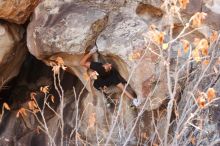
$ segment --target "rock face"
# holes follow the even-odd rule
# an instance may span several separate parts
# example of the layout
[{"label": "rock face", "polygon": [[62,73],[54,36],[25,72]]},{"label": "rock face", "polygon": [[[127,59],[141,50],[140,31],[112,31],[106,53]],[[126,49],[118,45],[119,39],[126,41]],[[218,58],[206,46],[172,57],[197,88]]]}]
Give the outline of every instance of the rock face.
[{"label": "rock face", "polygon": [[0,18],[14,23],[21,24],[25,23],[25,22],[33,11],[34,9],[40,1],[41,0],[18,0],[20,1],[12,0],[8,1],[2,0],[4,1],[0,1]]},{"label": "rock face", "polygon": [[[200,80],[200,75],[205,71],[204,64],[195,64],[190,55],[195,47],[193,43],[184,48],[181,39],[185,39],[192,43],[193,38],[201,39],[210,36],[204,29],[200,30],[204,35],[195,30],[187,35],[191,28],[173,42],[166,43],[172,38],[168,36],[173,33],[175,39],[183,29],[182,22],[176,19],[171,32],[169,18],[164,9],[163,0],[121,0],[117,1],[107,0],[45,0],[38,5],[34,12],[33,18],[27,27],[27,44],[29,52],[38,59],[49,65],[55,62],[57,57],[61,57],[69,73],[63,72],[53,77],[59,77],[64,91],[64,143],[71,145],[100,145],[104,144],[115,145],[148,145],[150,140],[151,145],[179,145],[183,144],[188,145],[194,142],[185,143],[190,138],[202,136],[212,140],[219,136],[216,134],[216,122],[212,123],[210,131],[208,125],[209,121],[195,121],[199,118],[208,120],[209,110],[200,110],[194,96],[194,89],[204,91],[209,87],[219,88],[219,67],[210,67],[207,75],[216,78]],[[119,105],[110,108],[106,107],[106,97],[92,86],[93,81],[88,79],[88,71],[78,64],[84,54],[96,45],[99,51],[90,59],[104,63],[108,62],[112,64],[128,82],[132,91],[136,93],[138,98],[144,101],[139,109],[131,109],[130,100],[119,92],[115,93],[111,96],[120,100]],[[63,145],[60,142],[61,132],[59,127],[62,122],[56,114],[46,111],[45,115],[48,128],[49,136],[42,132],[38,135],[37,131],[38,121],[32,116],[22,117],[24,122],[14,119],[16,108],[14,112],[5,116],[11,123],[4,122],[1,126],[8,127],[8,131],[0,132],[0,136],[3,137],[4,145],[13,145],[12,141],[21,145],[36,145],[37,141],[41,141],[40,145],[49,145],[52,136],[56,145]],[[19,82],[19,88],[13,92],[15,96],[18,91],[23,91],[21,85],[29,92],[35,90],[40,102],[43,98],[42,92],[38,92],[39,88],[46,85],[50,86],[51,92],[55,97],[54,109],[59,113],[60,97],[58,90],[53,84],[60,81],[53,80],[51,71],[47,68],[42,76],[34,80]],[[207,12],[209,16],[205,24],[209,28],[219,29],[219,22],[218,1],[208,1],[211,3],[205,3],[201,1],[192,0],[185,10],[181,11],[184,23],[195,12],[200,11]],[[4,74],[12,76],[11,66],[5,65],[11,61],[11,51],[21,39],[14,25],[10,26],[10,31],[5,31],[8,24],[3,24],[0,30],[4,49],[0,50],[0,64],[4,65]],[[42,65],[33,64],[30,70],[35,78]],[[204,123],[206,131],[212,135],[199,133],[197,127]],[[162,32],[158,38],[148,31]],[[21,127],[19,133],[14,133],[13,127]],[[194,115],[189,113],[195,113],[195,120],[184,120]],[[28,104],[25,100],[21,107],[28,108]],[[219,53],[215,50],[214,57],[219,58]],[[12,38],[10,33],[15,33],[16,38]],[[212,110],[216,115],[218,108]],[[179,134],[187,134],[179,138]],[[154,42],[157,38],[159,44]],[[152,24],[159,26],[155,28]]]},{"label": "rock face", "polygon": [[220,16],[219,10],[218,9],[220,6],[219,1],[217,0],[211,0],[206,2],[201,0],[191,0],[189,4],[189,6],[188,4],[185,11],[184,9],[184,13],[186,13],[188,15],[192,15],[197,12],[203,12],[207,13],[207,17],[208,16],[205,21],[205,24],[212,27],[212,29],[219,30],[220,30],[219,20]]},{"label": "rock face", "polygon": [[29,24],[28,29],[28,34],[27,39],[29,51],[38,58],[41,59],[59,52],[72,53],[83,53],[85,50],[87,48],[94,45],[96,38],[105,26],[107,21],[107,17],[106,13],[100,10],[93,8],[87,6],[77,5],[73,3],[56,3],[57,5],[51,8],[47,8],[46,2],[39,5],[35,11],[33,21]]},{"label": "rock face", "polygon": [[5,83],[14,77],[19,73],[20,69],[21,66],[25,58],[25,56],[27,52],[27,50],[24,39],[23,38],[24,34],[24,30],[23,28],[13,24],[5,23],[7,22],[2,22],[0,26],[0,43],[1,47],[0,52],[0,79],[1,77],[0,90],[4,85]]}]

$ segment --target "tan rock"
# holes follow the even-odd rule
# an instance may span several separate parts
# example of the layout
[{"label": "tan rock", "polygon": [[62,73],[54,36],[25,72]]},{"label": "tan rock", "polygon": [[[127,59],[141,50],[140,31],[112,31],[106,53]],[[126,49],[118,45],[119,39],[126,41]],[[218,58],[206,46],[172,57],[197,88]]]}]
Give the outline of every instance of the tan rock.
[{"label": "tan rock", "polygon": [[28,18],[33,11],[34,9],[40,1],[41,0],[18,0],[20,1],[14,0],[2,0],[4,1],[0,1],[0,18],[5,20],[19,24],[21,24],[25,23]]}]

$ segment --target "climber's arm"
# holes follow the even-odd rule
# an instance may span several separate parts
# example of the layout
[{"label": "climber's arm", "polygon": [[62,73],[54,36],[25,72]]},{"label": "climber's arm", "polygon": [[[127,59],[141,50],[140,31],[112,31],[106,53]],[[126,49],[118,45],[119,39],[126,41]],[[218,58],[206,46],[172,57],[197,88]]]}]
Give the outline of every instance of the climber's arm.
[{"label": "climber's arm", "polygon": [[88,53],[84,55],[80,61],[80,65],[85,67],[88,68],[90,67],[90,64],[91,62],[87,60],[92,56],[92,53]]},{"label": "climber's arm", "polygon": [[85,54],[82,58],[80,62],[80,66],[81,65],[87,68],[91,68],[90,67],[91,62],[87,60],[97,51],[97,47],[93,47],[95,48],[91,49],[89,53]]}]

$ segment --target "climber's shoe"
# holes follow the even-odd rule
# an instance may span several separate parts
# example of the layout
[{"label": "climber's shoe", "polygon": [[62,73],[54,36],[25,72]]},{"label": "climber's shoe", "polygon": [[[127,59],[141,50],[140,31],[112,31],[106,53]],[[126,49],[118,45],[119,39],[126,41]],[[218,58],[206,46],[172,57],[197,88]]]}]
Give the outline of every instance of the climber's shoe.
[{"label": "climber's shoe", "polygon": [[112,99],[111,98],[107,98],[106,101],[106,105],[108,108],[112,108],[114,105],[114,103]]},{"label": "climber's shoe", "polygon": [[132,100],[132,105],[136,107],[140,106],[141,102],[141,100],[137,98],[136,98]]}]

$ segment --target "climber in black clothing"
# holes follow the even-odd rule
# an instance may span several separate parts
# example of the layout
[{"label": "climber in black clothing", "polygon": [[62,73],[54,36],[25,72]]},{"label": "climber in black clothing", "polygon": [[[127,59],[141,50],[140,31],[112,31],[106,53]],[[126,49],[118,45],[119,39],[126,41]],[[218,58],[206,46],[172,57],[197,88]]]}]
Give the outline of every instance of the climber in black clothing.
[{"label": "climber in black clothing", "polygon": [[[94,87],[99,90],[102,90],[112,85],[116,86],[117,87],[122,91],[126,88],[125,87],[124,85],[126,82],[121,76],[118,71],[114,68],[113,69],[112,64],[108,63],[103,64],[98,62],[88,61],[88,60],[97,50],[97,48],[95,46],[90,52],[83,56],[83,57],[80,62],[80,65],[85,66],[83,67],[89,68],[97,72],[98,74],[97,78],[94,82]],[[132,101],[133,105],[138,106],[139,104],[139,102],[137,98],[132,96],[127,90],[124,91],[125,95],[131,99],[132,99]]]}]

